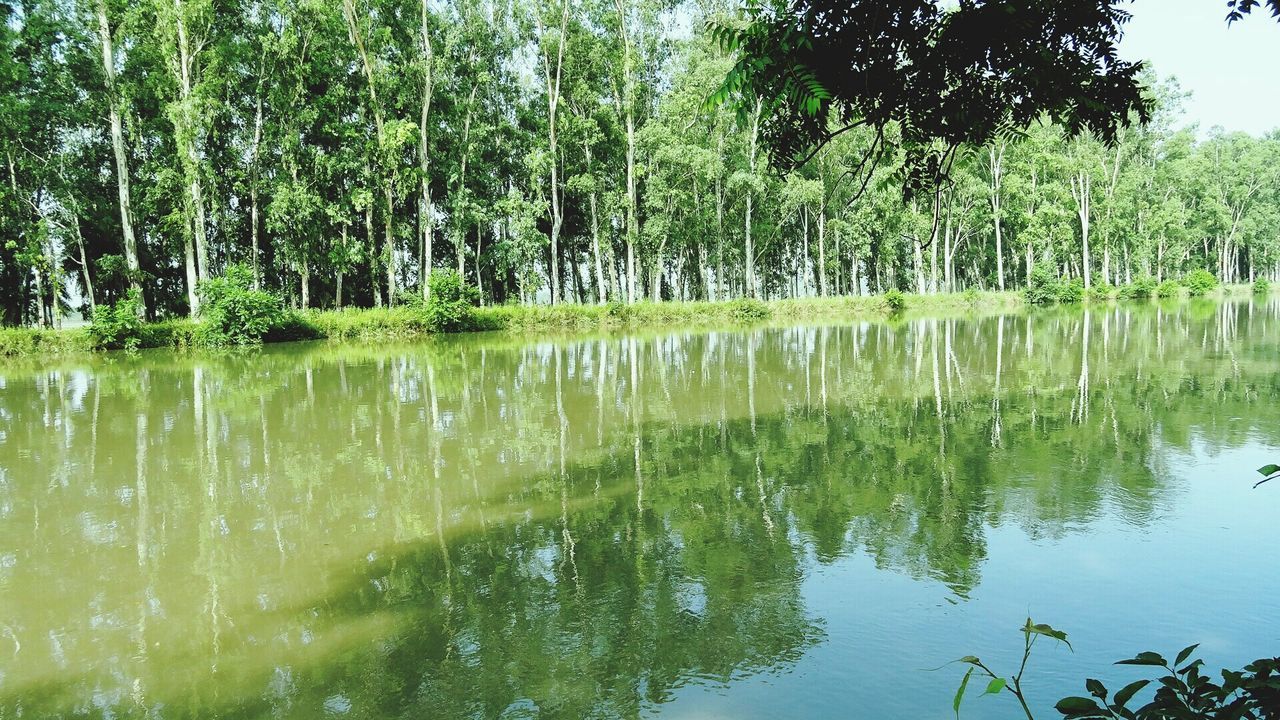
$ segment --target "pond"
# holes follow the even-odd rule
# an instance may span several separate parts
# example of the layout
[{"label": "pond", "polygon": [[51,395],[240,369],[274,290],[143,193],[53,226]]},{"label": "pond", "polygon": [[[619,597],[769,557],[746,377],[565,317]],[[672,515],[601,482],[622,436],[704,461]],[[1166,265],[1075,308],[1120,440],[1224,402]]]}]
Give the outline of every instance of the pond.
[{"label": "pond", "polygon": [[[1059,696],[1082,693],[1086,676],[1124,682],[1141,673],[1109,664],[1144,649],[1172,653],[1197,641],[1209,666],[1236,665],[1280,650],[1279,581],[1273,549],[1280,543],[1280,483],[1252,489],[1256,468],[1280,456],[1280,303],[1250,300],[714,332],[663,331],[620,337],[552,339],[470,336],[388,348],[304,343],[221,357],[148,352],[0,370],[0,717],[189,718],[630,718],[947,718],[962,669],[944,662],[973,653],[1000,669],[1016,664],[1026,615],[1068,631],[1075,652],[1049,642],[1036,646],[1027,689],[1046,719]],[[1018,718],[1012,697],[967,699],[967,717]]]}]

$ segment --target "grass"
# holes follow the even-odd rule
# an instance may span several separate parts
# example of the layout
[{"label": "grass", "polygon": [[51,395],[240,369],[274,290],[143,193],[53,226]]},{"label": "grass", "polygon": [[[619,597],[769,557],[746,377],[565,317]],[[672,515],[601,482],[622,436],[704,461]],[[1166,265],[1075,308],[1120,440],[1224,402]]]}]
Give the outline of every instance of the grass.
[{"label": "grass", "polygon": [[[768,301],[736,300],[721,302],[642,302],[634,304],[531,306],[504,305],[475,308],[471,328],[476,331],[558,334],[669,327],[712,328],[862,320],[1003,311],[1022,307],[1025,303],[1022,291],[968,292],[904,296],[906,305],[899,313],[890,310],[884,296],[853,296],[789,299]],[[319,339],[343,342],[379,343],[418,338],[430,335],[422,308],[399,306],[367,309],[313,310],[290,314],[290,322],[269,332],[266,342]],[[0,358],[62,356],[94,352],[87,329],[53,330],[25,328],[0,328]],[[146,324],[139,347],[185,349],[199,346],[199,324],[193,320],[179,319]],[[1220,291],[1225,295],[1240,293],[1240,288],[1228,287]]]}]

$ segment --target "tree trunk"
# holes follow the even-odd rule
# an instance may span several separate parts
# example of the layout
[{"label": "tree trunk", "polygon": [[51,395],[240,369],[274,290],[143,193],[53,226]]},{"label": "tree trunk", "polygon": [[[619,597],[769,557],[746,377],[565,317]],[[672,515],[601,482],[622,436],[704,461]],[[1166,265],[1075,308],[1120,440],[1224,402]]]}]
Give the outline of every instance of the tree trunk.
[{"label": "tree trunk", "polygon": [[140,311],[145,315],[145,299],[140,278],[140,265],[132,215],[128,160],[125,150],[121,117],[115,81],[115,62],[110,28],[105,0],[97,0],[96,9],[98,30],[108,102],[109,124],[116,169],[119,211],[121,218],[124,252],[130,287],[143,301]]},{"label": "tree trunk", "polygon": [[[209,260],[205,210],[204,205],[196,122],[193,105],[193,87],[194,61],[187,32],[182,0],[174,0],[175,17],[177,36],[179,89],[181,106],[175,136],[187,181],[190,225],[194,239],[197,281],[203,281],[209,278]],[[197,308],[193,305],[193,314]]]},{"label": "tree trunk", "polygon": [[[752,190],[747,188],[744,227],[744,296],[753,298],[758,296],[758,290],[755,272],[755,253],[752,232]],[[755,110],[752,117],[752,121],[749,144],[749,171],[754,178],[756,170],[756,158],[759,123],[763,100],[757,99]]]},{"label": "tree trunk", "polygon": [[1005,147],[1002,142],[997,149],[994,145],[989,149],[991,168],[991,193],[990,197],[994,229],[996,262],[997,266],[997,284],[1000,291],[1005,290],[1005,279],[1002,244],[1002,223],[1001,219],[1002,199],[1002,184],[1003,162]]},{"label": "tree trunk", "polygon": [[433,210],[431,201],[429,175],[430,170],[428,124],[431,103],[433,98],[433,69],[434,54],[429,32],[428,0],[420,0],[420,34],[423,66],[423,83],[419,130],[419,157],[420,183],[419,212],[419,273],[423,300],[429,299],[429,278],[432,266],[432,220]]}]

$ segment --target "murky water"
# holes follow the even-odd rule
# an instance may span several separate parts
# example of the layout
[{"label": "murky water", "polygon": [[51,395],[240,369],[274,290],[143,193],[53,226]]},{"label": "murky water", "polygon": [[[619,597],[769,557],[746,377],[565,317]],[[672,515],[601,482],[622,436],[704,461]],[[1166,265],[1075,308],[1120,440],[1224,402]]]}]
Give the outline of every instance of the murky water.
[{"label": "murky water", "polygon": [[[1275,548],[1280,540],[1280,484],[1252,489],[1254,467],[1280,459],[1280,306],[1249,301],[736,332],[668,332],[620,338],[545,341],[477,336],[388,349],[305,344],[219,358],[147,353],[60,366],[0,368],[0,717],[221,718],[411,717],[946,718],[960,669],[927,670],[970,652],[1008,668],[1022,649],[1016,629],[1028,613],[1069,631],[1076,651],[1041,645],[1029,673],[1031,698],[1045,709],[1093,675],[1121,681],[1134,674],[1108,664],[1143,649],[1171,652],[1198,641],[1209,664],[1238,664],[1280,649]],[[1009,698],[971,699],[969,717],[1017,717]]]}]

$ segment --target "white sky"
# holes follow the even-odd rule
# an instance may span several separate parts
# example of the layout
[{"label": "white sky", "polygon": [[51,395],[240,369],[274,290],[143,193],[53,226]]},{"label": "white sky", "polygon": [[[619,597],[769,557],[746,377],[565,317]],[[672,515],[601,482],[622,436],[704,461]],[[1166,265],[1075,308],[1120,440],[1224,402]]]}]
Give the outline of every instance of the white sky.
[{"label": "white sky", "polygon": [[1214,126],[1260,135],[1280,126],[1280,23],[1273,19],[1265,8],[1255,9],[1254,14],[1228,28],[1225,19],[1227,9],[1225,0],[1136,0],[1129,8],[1133,17],[1119,46],[1122,58],[1129,60],[1147,60],[1162,78],[1173,76],[1190,95],[1184,102],[1185,124],[1199,123],[1202,133]]}]

